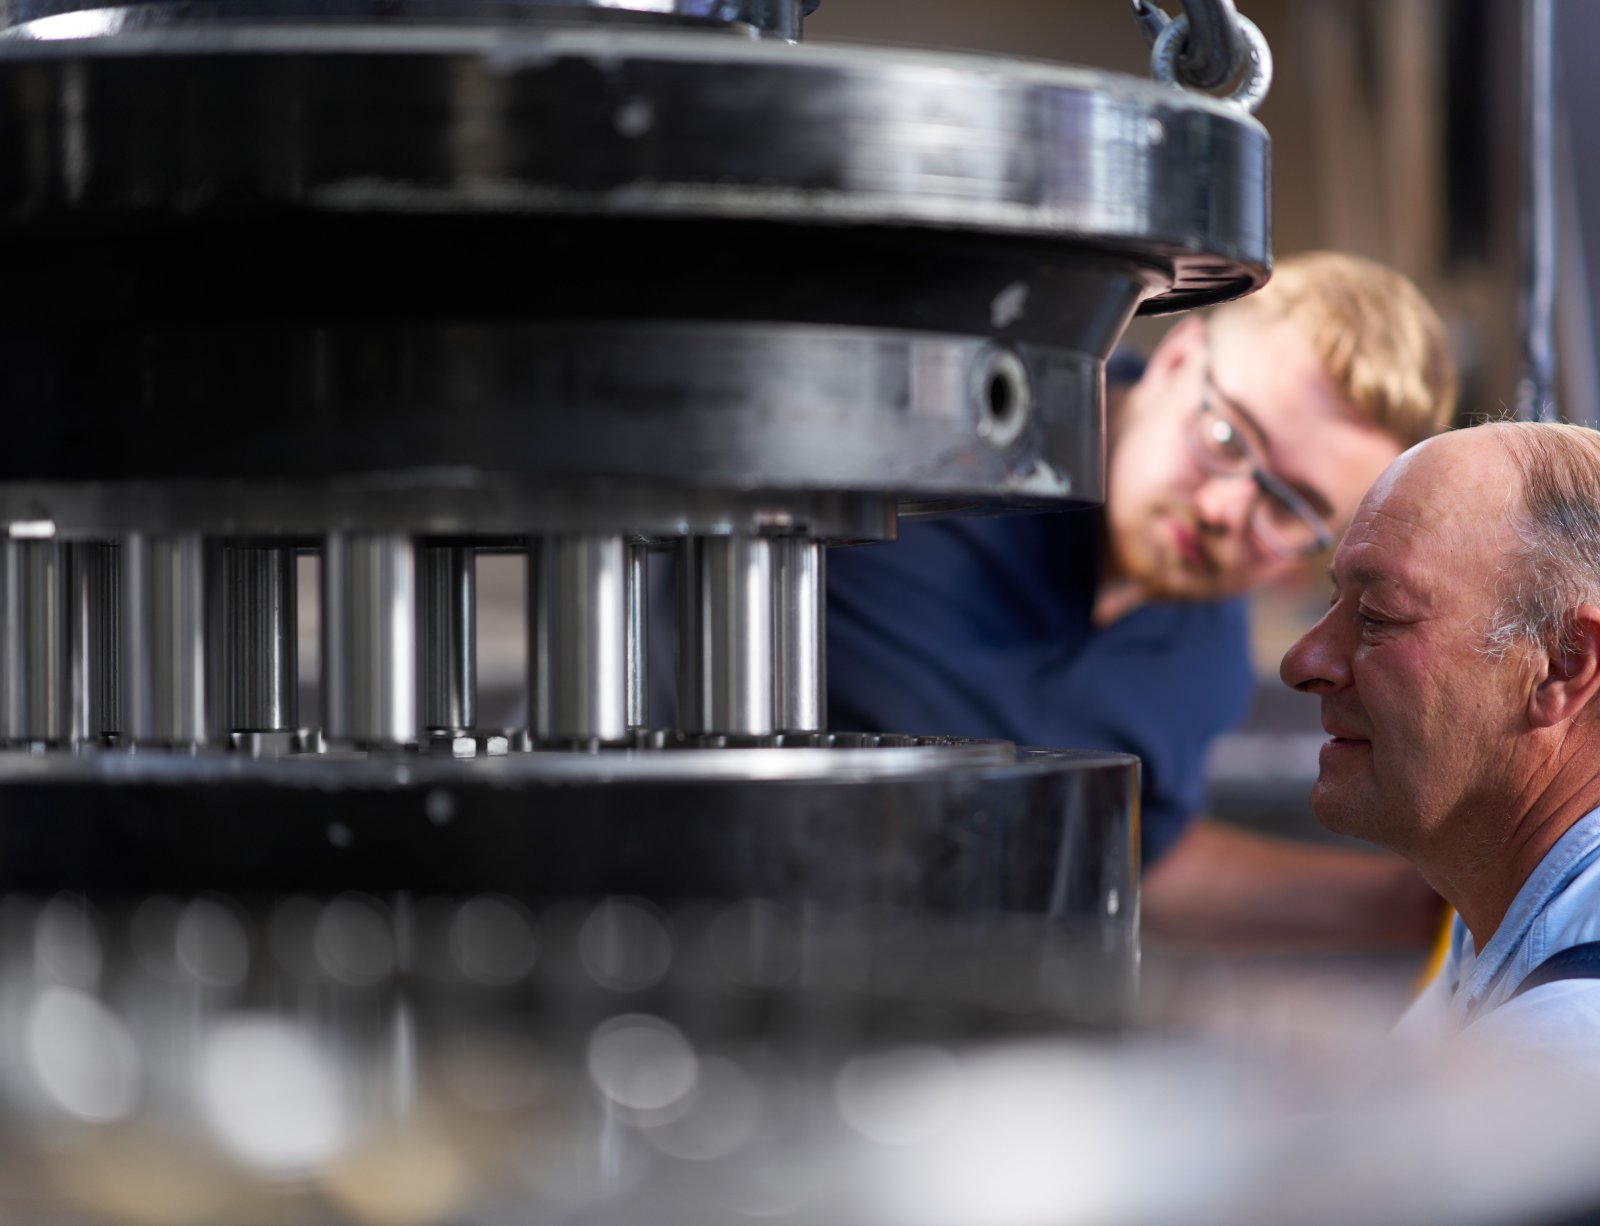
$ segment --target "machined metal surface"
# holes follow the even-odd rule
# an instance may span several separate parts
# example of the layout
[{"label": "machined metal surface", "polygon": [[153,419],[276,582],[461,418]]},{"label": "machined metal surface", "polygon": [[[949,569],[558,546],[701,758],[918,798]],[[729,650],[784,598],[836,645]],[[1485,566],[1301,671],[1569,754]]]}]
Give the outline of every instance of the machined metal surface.
[{"label": "machined metal surface", "polygon": [[51,540],[0,540],[0,742],[60,744],[70,740],[72,729],[71,649],[73,628],[70,563],[66,546]]},{"label": "machined metal surface", "polygon": [[1125,755],[1013,750],[1004,744],[929,743],[919,748],[670,750],[607,754],[528,753],[462,763],[424,756],[332,759],[315,755],[264,763],[239,757],[96,754],[54,761],[28,755],[0,755],[0,889],[506,890],[550,897],[611,893],[662,899],[762,898],[843,906],[903,906],[950,913],[1016,912],[1083,922],[1112,941],[1115,962],[1131,968],[1135,945],[1137,760]]},{"label": "machined metal surface", "polygon": [[826,726],[826,553],[818,541],[789,537],[773,540],[773,593],[776,727],[784,731],[818,730]]},{"label": "machined metal surface", "polygon": [[222,730],[221,681],[218,658],[222,630],[219,599],[220,561],[217,546],[194,533],[168,537],[134,533],[121,544],[120,571],[122,735],[132,744],[173,747],[200,747],[216,743]]},{"label": "machined metal surface", "polygon": [[[1038,500],[1100,498],[1101,362],[1143,289],[1131,278],[1108,290],[1090,267],[1055,268],[1053,293],[1070,283],[1069,302],[1030,301],[1037,333],[1093,324],[1085,353],[1052,343],[932,334],[893,327],[761,322],[519,322],[262,327],[257,321],[170,325],[157,339],[144,319],[95,335],[96,364],[62,371],[51,392],[32,389],[87,341],[77,326],[64,332],[0,325],[0,403],[32,404],[84,417],[115,416],[90,445],[68,446],[44,423],[0,456],[0,483],[164,481],[177,487],[153,513],[169,513],[185,486],[226,475],[237,481],[228,518],[254,520],[253,501],[274,498],[279,482],[316,480],[385,486],[425,483],[429,473],[463,473],[467,497],[450,512],[470,532],[493,526],[470,517],[477,481],[553,483],[555,493],[632,480],[776,495],[822,494]],[[221,458],[204,435],[215,403],[203,389],[234,382],[240,368],[259,373],[232,393],[240,409],[237,448]],[[973,297],[973,325],[988,329],[989,299],[1021,285],[1012,302],[1029,301],[1023,281],[1003,278]],[[655,235],[676,260],[705,241],[733,246],[733,235]],[[347,430],[326,429],[327,404],[337,404]],[[997,432],[996,403],[1022,408]],[[559,274],[547,266],[538,275],[554,296]],[[827,304],[842,315],[856,312],[842,297]],[[71,494],[45,489],[45,509]],[[747,258],[774,264],[759,243]],[[566,293],[537,302],[576,305]],[[538,519],[512,530],[547,529]],[[339,518],[365,516],[359,503]],[[697,267],[673,275],[707,278]],[[37,499],[20,506],[34,519]]]},{"label": "machined metal surface", "polygon": [[224,548],[226,641],[227,730],[231,732],[295,732],[299,727],[297,689],[298,681],[296,552],[292,545],[261,545],[234,543]]},{"label": "machined metal surface", "polygon": [[73,620],[72,665],[73,711],[73,739],[86,744],[119,732],[122,720],[120,676],[121,630],[120,597],[120,550],[115,544],[103,541],[80,541],[71,545]]},{"label": "machined metal surface", "polygon": [[539,741],[617,742],[625,738],[629,727],[631,670],[627,656],[631,633],[628,542],[621,536],[546,536],[531,547],[529,556],[530,686],[530,732]]},{"label": "machined metal surface", "polygon": [[630,729],[648,727],[650,723],[649,706],[649,546],[642,541],[634,540],[627,544],[626,601],[627,722]]},{"label": "machined metal surface", "polygon": [[773,606],[773,540],[747,537],[695,537],[679,544],[677,556],[678,618],[678,725],[687,732],[759,735],[773,732],[777,663]]},{"label": "machined metal surface", "polygon": [[421,722],[426,729],[438,731],[468,730],[477,724],[476,550],[468,546],[428,544],[418,548],[421,664]]},{"label": "machined metal surface", "polygon": [[[508,30],[301,27],[284,30],[194,31],[69,42],[17,42],[0,49],[6,79],[1,216],[14,223],[50,216],[238,216],[241,206],[273,204],[313,214],[439,215],[446,212],[783,219],[973,229],[994,240],[1010,233],[1138,252],[1149,261],[1156,304],[1169,307],[1246,291],[1262,279],[1268,259],[1265,132],[1230,108],[1130,78],[1066,67],[885,49],[773,46],[659,33],[572,30],[520,36]],[[200,124],[180,140],[150,121],[179,111],[199,87],[246,125],[273,113],[294,116],[271,150],[238,145],[229,127]],[[82,158],[28,157],[30,139],[61,150],[70,136]],[[129,97],[117,85],[132,76],[147,88]],[[516,139],[527,130],[560,135],[545,142]]]},{"label": "machined metal surface", "polygon": [[[294,531],[282,484],[384,484],[443,469],[466,475],[444,526],[419,505],[409,531],[492,531],[498,506],[472,489],[541,487],[567,508],[598,482],[793,497],[833,494],[933,502],[1094,500],[1100,496],[1101,365],[1132,313],[1224,299],[1259,284],[1267,272],[1266,134],[1226,107],[1104,74],[963,57],[757,43],[650,32],[305,27],[176,30],[0,46],[0,246],[17,310],[0,309],[0,398],[33,424],[0,459],[0,515],[58,514],[87,535],[180,521],[185,488],[223,480],[248,531]],[[321,529],[376,530],[360,500],[346,498]],[[235,406],[228,452],[202,446],[217,403]],[[512,531],[595,531],[527,517]],[[153,504],[130,496],[126,485],[157,489]],[[305,269],[325,271],[308,297]]]},{"label": "machined metal surface", "polygon": [[0,19],[0,38],[44,41],[119,36],[181,28],[259,24],[278,25],[291,21],[326,23],[362,23],[366,22],[469,25],[532,25],[588,22],[612,27],[629,23],[708,30],[719,27],[791,39],[799,37],[804,14],[816,5],[816,0],[640,0],[317,0],[313,3],[278,0],[137,0],[11,0]]},{"label": "machined metal surface", "polygon": [[334,535],[324,541],[322,591],[322,669],[324,732],[331,741],[356,745],[399,746],[415,741],[420,733],[418,671],[416,552],[412,539],[397,535]]},{"label": "machined metal surface", "polygon": [[832,540],[886,540],[896,533],[896,507],[892,498],[822,492],[690,489],[667,487],[658,482],[565,481],[557,477],[536,483],[468,468],[432,469],[325,480],[280,480],[252,487],[244,498],[237,482],[206,480],[0,483],[0,523],[50,523],[58,536],[74,540],[118,535],[136,524],[163,536],[202,528],[232,536],[284,534],[312,544],[328,529],[368,533],[414,532],[426,536],[472,536],[499,547],[513,546],[531,532],[566,534],[636,532],[652,536],[799,531]]}]

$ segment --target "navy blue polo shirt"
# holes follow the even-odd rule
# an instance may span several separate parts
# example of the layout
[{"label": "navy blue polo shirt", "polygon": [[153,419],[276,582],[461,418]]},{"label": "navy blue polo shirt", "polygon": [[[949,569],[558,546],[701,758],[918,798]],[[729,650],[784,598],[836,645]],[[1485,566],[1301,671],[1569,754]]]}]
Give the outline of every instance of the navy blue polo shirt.
[{"label": "navy blue polo shirt", "polygon": [[1103,629],[1092,626],[1091,615],[1100,569],[1104,517],[1098,509],[903,524],[899,542],[828,551],[828,655],[829,725],[832,729],[1006,739],[1025,746],[1130,751],[1142,759],[1142,853],[1145,866],[1158,860],[1205,804],[1204,759],[1213,738],[1244,719],[1253,685],[1243,601],[1146,603]]}]

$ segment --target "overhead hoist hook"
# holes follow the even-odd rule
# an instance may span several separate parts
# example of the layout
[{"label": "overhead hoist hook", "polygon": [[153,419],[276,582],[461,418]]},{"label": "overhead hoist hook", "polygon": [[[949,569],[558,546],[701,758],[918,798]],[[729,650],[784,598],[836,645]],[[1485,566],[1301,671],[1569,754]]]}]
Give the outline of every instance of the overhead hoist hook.
[{"label": "overhead hoist hook", "polygon": [[1175,19],[1149,0],[1130,0],[1133,16],[1152,48],[1151,71],[1156,80],[1175,86],[1209,92],[1237,79],[1239,83],[1222,99],[1252,114],[1266,97],[1272,78],[1272,60],[1269,46],[1257,26],[1235,10],[1233,0],[1181,0],[1185,12]]}]

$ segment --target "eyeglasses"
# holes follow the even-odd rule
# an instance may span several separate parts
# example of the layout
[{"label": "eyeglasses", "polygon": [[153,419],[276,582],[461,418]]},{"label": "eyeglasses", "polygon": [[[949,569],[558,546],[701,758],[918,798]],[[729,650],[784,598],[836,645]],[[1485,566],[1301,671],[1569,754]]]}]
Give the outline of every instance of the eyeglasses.
[{"label": "eyeglasses", "polygon": [[1197,460],[1208,473],[1221,477],[1248,477],[1258,488],[1248,514],[1247,525],[1255,540],[1269,553],[1286,560],[1300,560],[1334,545],[1335,535],[1327,521],[1286,482],[1265,467],[1242,418],[1213,381],[1208,358],[1201,402],[1192,420],[1189,439]]}]

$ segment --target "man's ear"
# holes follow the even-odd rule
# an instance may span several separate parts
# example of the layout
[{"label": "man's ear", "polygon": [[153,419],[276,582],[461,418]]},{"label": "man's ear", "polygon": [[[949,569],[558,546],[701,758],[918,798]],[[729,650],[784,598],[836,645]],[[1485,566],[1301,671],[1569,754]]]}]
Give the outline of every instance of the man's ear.
[{"label": "man's ear", "polygon": [[1541,658],[1542,676],[1537,676],[1529,700],[1529,716],[1535,727],[1550,727],[1574,718],[1600,696],[1600,606],[1582,605],[1570,611],[1566,632],[1567,650],[1552,649]]}]

